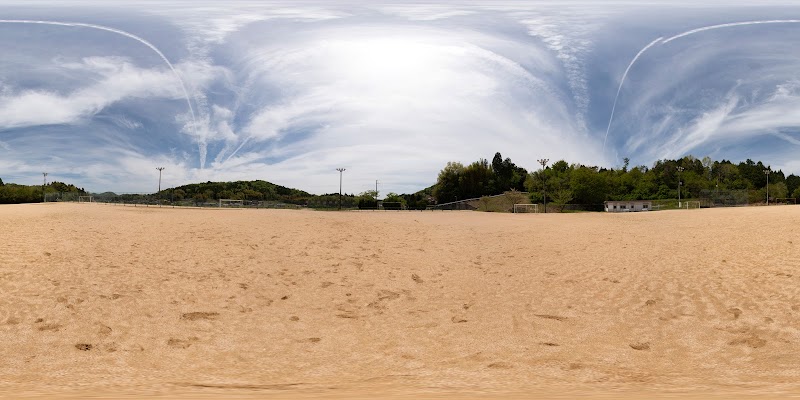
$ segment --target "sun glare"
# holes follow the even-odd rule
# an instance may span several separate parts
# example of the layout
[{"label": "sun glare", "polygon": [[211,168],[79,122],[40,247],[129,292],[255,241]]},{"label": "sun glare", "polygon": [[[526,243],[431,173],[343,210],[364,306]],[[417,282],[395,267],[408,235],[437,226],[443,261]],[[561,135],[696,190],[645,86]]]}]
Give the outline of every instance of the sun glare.
[{"label": "sun glare", "polygon": [[390,37],[379,37],[370,39],[328,41],[325,46],[330,52],[330,64],[331,72],[346,79],[351,83],[375,89],[398,90],[436,86],[446,82],[447,71],[455,68],[453,47],[425,41],[421,39]]}]

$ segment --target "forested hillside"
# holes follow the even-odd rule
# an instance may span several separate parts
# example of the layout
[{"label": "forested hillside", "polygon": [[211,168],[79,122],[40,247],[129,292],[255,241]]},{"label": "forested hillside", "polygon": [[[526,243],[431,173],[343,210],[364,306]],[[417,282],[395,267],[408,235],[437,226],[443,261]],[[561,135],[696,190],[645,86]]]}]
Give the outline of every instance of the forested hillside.
[{"label": "forested hillside", "polygon": [[214,201],[218,199],[232,199],[254,201],[275,201],[301,205],[305,205],[312,195],[304,191],[285,187],[261,180],[254,181],[216,182],[210,182],[184,185],[172,189],[166,189],[156,194],[156,197],[164,199],[174,199],[175,201],[192,200],[199,202]]},{"label": "forested hillside", "polygon": [[43,187],[42,185],[22,185],[11,183],[4,183],[0,178],[0,204],[32,203],[41,202],[44,200],[43,189],[49,201],[65,195],[72,194],[71,198],[77,196],[86,194],[83,188],[79,188],[71,184],[66,184],[62,182],[52,182]]},{"label": "forested hillside", "polygon": [[497,153],[492,163],[482,159],[466,166],[457,162],[449,162],[439,174],[433,193],[437,202],[441,203],[503,193],[508,190],[529,191],[531,202],[542,203],[546,192],[547,201],[559,204],[577,204],[596,205],[608,200],[663,199],[673,199],[678,197],[678,182],[681,181],[681,197],[686,198],[708,198],[717,194],[735,192],[744,194],[746,202],[762,202],[766,200],[767,179],[769,179],[769,198],[800,197],[800,178],[796,175],[785,176],[781,170],[770,171],[767,178],[768,167],[760,161],[748,160],[735,164],[727,160],[714,161],[707,157],[700,159],[690,156],[675,160],[659,160],[650,167],[644,166],[629,167],[627,159],[621,169],[609,169],[557,161],[542,169],[528,173]]}]

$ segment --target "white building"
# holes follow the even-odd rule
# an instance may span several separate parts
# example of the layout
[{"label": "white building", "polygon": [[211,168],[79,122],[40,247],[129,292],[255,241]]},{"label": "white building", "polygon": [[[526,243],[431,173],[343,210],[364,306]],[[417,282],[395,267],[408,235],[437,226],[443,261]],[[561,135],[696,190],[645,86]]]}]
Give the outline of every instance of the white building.
[{"label": "white building", "polygon": [[628,201],[605,201],[605,212],[629,212],[648,211],[652,210],[652,200],[630,200]]}]

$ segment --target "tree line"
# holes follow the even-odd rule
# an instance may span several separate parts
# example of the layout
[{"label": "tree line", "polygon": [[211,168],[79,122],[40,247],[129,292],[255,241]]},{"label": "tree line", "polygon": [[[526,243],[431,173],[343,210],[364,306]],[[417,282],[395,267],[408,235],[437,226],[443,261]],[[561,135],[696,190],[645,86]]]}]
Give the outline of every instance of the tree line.
[{"label": "tree line", "polygon": [[651,167],[643,166],[629,167],[629,159],[625,158],[623,167],[618,169],[567,163],[563,160],[557,161],[546,167],[529,173],[497,152],[490,164],[486,159],[481,159],[466,166],[457,162],[448,162],[438,175],[437,183],[433,187],[432,193],[437,204],[499,194],[509,191],[528,191],[531,203],[543,203],[546,199],[548,203],[562,204],[599,205],[608,200],[653,200],[678,198],[679,179],[682,198],[707,198],[722,193],[736,191],[744,194],[744,201],[753,203],[766,200],[767,182],[769,178],[769,198],[800,198],[800,177],[793,174],[787,176],[780,170],[764,173],[770,168],[759,161],[748,160],[735,164],[728,160],[713,161],[708,156],[700,160],[690,155],[676,160],[657,160]]},{"label": "tree line", "polygon": [[[747,160],[737,163],[726,160],[715,161],[707,157],[699,159],[690,155],[676,160],[658,160],[651,167],[643,166],[630,167],[627,157],[622,168],[608,168],[558,161],[531,173],[497,152],[491,161],[481,159],[467,165],[457,162],[448,162],[439,173],[435,184],[412,194],[388,193],[383,200],[384,208],[424,209],[431,205],[501,194],[511,191],[528,193],[528,200],[533,203],[547,203],[582,205],[598,206],[608,200],[645,200],[674,199],[678,197],[678,181],[683,198],[707,198],[721,193],[738,192],[744,197],[737,202],[764,202],[768,189],[770,198],[800,198],[800,177],[793,174],[787,176],[780,170],[765,174],[769,167],[760,161]],[[215,202],[219,199],[232,199],[254,202],[264,201],[285,203],[324,209],[338,208],[340,199],[339,193],[317,195],[261,180],[249,181],[196,183],[166,189],[151,195],[103,193],[93,195],[99,201],[163,201],[199,203]],[[42,202],[44,194],[67,193],[86,196],[85,189],[61,182],[52,182],[45,186],[4,183],[0,178],[0,203]],[[342,194],[342,208],[376,209],[379,193],[370,190],[357,194]]]},{"label": "tree line", "polygon": [[46,195],[50,198],[55,198],[60,195],[69,194],[73,194],[77,196],[86,195],[86,191],[71,184],[56,181],[48,183],[47,185],[23,185],[11,183],[4,183],[0,178],[0,204],[37,203],[43,201]]}]

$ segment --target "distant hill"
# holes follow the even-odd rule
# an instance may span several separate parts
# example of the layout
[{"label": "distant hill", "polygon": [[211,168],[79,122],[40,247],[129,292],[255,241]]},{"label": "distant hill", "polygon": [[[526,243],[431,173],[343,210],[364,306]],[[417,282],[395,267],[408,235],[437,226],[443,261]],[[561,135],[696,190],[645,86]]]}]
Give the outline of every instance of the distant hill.
[{"label": "distant hill", "polygon": [[254,181],[212,182],[189,184],[163,190],[155,195],[161,198],[179,200],[194,200],[199,202],[212,201],[219,199],[230,199],[260,201],[274,201],[295,204],[306,204],[309,199],[314,196],[302,190],[286,187],[261,180]]}]

